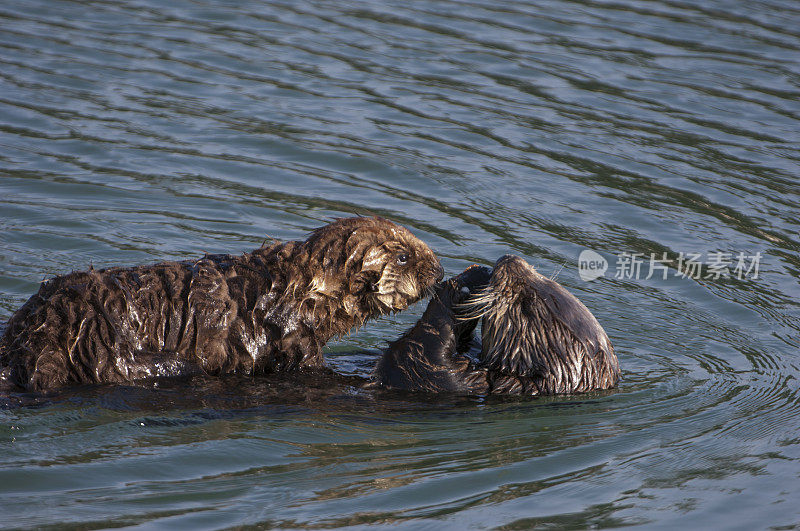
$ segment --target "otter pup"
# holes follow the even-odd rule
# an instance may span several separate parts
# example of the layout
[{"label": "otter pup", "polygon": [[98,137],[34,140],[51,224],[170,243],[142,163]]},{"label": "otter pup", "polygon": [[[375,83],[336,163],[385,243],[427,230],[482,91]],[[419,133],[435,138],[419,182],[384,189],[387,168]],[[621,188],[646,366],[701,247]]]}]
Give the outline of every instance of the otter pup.
[{"label": "otter pup", "polygon": [[[558,283],[541,275],[524,260],[507,254],[498,260],[493,271],[483,267],[473,266],[438,287],[422,318],[402,337],[391,344],[374,371],[370,387],[384,387],[435,392],[456,392],[468,394],[502,394],[547,395],[575,393],[615,387],[620,377],[617,357],[605,332],[592,314],[581,302]],[[482,346],[475,362],[465,354],[479,318],[482,326]]]},{"label": "otter pup", "polygon": [[333,337],[343,335],[371,318],[402,310],[425,295],[443,276],[443,268],[429,247],[402,227],[383,218],[344,218],[313,231],[306,241],[278,242],[239,256],[209,255],[195,261],[167,262],[153,265],[75,272],[48,280],[11,318],[0,341],[0,380],[36,392],[74,383],[123,382],[145,377],[178,375],[198,371],[209,373],[264,373],[323,365],[322,346]]}]

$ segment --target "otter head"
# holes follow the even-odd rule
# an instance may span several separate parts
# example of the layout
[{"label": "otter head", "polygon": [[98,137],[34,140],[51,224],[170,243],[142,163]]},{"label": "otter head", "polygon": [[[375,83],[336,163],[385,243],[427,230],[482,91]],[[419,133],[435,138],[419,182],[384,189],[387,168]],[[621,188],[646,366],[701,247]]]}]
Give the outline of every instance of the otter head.
[{"label": "otter head", "polygon": [[516,256],[506,255],[497,260],[487,287],[475,294],[467,303],[470,317],[482,316],[482,340],[481,363],[490,370],[509,375],[541,378],[545,380],[550,392],[562,393],[615,386],[619,374],[618,363],[607,335],[590,311],[575,297],[556,282],[540,274],[524,260]]},{"label": "otter head", "polygon": [[442,279],[444,273],[439,261],[430,248],[405,228],[379,217],[367,218],[358,217],[340,219],[313,232],[306,243],[313,259],[322,266],[322,278],[313,278],[312,282],[317,290],[326,289],[333,295],[340,298],[345,311],[361,321],[384,314],[403,310],[426,295],[435,283]]}]

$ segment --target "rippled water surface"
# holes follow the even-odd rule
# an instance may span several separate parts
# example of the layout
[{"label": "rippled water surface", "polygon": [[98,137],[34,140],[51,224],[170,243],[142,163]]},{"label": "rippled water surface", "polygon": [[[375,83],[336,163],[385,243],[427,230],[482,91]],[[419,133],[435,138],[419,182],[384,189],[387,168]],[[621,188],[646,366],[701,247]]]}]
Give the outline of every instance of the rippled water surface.
[{"label": "rippled water surface", "polygon": [[[3,527],[136,525],[211,528],[253,524],[265,527],[401,526],[507,528],[645,525],[649,528],[778,528],[800,526],[800,285],[800,5],[790,1],[305,2],[82,1],[0,1],[0,320],[6,320],[47,277],[89,267],[142,263],[253,249],[267,236],[294,240],[337,216],[374,213],[399,221],[436,249],[450,275],[475,262],[489,265],[504,252],[518,254],[565,285],[595,313],[615,344],[625,376],[619,390],[593,395],[533,400],[368,394],[352,386],[312,380],[304,393],[277,379],[227,379],[76,389],[51,397],[11,395],[0,410],[0,512]],[[615,275],[620,253],[702,253],[761,253],[759,274],[710,278],[680,276],[674,259],[666,275]],[[330,345],[325,357],[339,373],[367,375],[381,349],[420,316],[424,303]],[[578,254],[592,248],[610,263],[605,276],[588,283],[579,277]]]}]

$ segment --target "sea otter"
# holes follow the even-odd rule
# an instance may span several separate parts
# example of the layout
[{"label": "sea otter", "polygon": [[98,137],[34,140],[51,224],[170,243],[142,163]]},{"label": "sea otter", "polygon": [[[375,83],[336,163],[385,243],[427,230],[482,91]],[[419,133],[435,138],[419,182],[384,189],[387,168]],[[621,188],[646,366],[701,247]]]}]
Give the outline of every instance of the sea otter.
[{"label": "sea otter", "polygon": [[[558,283],[541,275],[523,259],[509,254],[499,259],[491,271],[485,267],[473,266],[438,287],[421,319],[399,339],[391,344],[378,363],[369,386],[433,392],[453,392],[467,394],[500,394],[545,395],[578,393],[615,387],[620,377],[618,361],[607,335],[590,311],[575,297]],[[482,327],[482,344],[476,362],[465,354],[479,319]]]},{"label": "sea otter", "polygon": [[404,309],[427,294],[433,285],[443,278],[443,268],[430,248],[404,228],[382,218],[344,218],[313,231],[307,240],[275,243],[238,256],[224,254],[207,255],[197,260],[76,272],[48,280],[11,318],[0,341],[0,381],[37,392],[73,383],[124,382],[146,377],[178,375],[196,371],[213,374],[232,373],[266,373],[323,365],[322,345],[375,317]]}]

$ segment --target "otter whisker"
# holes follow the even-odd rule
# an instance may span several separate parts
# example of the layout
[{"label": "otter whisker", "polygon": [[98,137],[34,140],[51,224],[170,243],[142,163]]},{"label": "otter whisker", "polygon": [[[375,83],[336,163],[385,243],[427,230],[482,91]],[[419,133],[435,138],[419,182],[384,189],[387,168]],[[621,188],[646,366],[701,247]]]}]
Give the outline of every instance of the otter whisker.
[{"label": "otter whisker", "polygon": [[485,316],[490,313],[492,309],[492,305],[488,305],[484,306],[476,307],[471,311],[465,312],[461,312],[456,315],[456,319],[460,321],[466,321],[483,318]]},{"label": "otter whisker", "polygon": [[551,275],[550,280],[555,281],[557,280],[558,276],[563,269],[565,267],[566,263],[562,264],[561,264],[560,268]]},{"label": "otter whisker", "polygon": [[424,294],[422,298],[432,298],[436,295],[436,291],[435,286],[429,286],[424,290]]},{"label": "otter whisker", "polygon": [[476,307],[465,305],[453,305],[457,308],[460,306],[464,307],[471,308],[471,311],[463,312],[459,312],[456,316],[457,321],[468,321],[481,318],[485,316],[491,310],[491,306],[484,306]]},{"label": "otter whisker", "polygon": [[487,288],[476,293],[468,298],[465,302],[455,304],[454,308],[463,308],[467,310],[458,314],[457,319],[463,321],[482,318],[495,307],[499,297],[498,293],[490,290]]},{"label": "otter whisker", "polygon": [[494,290],[487,287],[488,288],[478,291],[469,298],[469,301],[475,304],[490,303],[496,300],[500,297],[500,293]]}]

